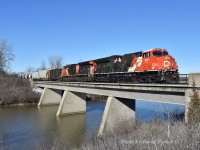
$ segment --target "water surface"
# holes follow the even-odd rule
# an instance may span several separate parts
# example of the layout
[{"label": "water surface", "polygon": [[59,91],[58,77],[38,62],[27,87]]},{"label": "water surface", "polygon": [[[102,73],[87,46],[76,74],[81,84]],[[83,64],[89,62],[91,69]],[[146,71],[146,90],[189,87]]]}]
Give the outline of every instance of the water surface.
[{"label": "water surface", "polygon": [[[40,108],[33,106],[27,106],[5,107],[0,107],[0,139],[1,143],[5,149],[12,149],[16,150],[27,149],[35,149],[39,146],[51,146],[57,139],[60,143],[70,147],[78,147],[81,145],[82,139],[86,137],[89,134],[93,133],[97,134],[99,128],[105,105],[105,101],[99,102],[87,102],[87,109],[86,113],[56,117],[58,106],[44,106]],[[163,114],[162,108],[163,106],[167,107],[171,111],[178,109],[181,111],[184,111],[184,106],[157,103],[141,101],[137,100],[136,103],[136,120],[140,119],[143,120],[150,120],[156,114],[162,118]]]}]

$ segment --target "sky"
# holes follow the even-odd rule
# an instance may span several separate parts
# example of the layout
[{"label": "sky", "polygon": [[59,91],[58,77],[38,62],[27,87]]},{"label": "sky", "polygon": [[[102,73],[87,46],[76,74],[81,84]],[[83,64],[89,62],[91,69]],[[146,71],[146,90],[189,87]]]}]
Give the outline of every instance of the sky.
[{"label": "sky", "polygon": [[180,73],[187,73],[200,72],[200,0],[0,0],[0,39],[6,39],[12,47],[15,58],[11,65],[11,71],[16,72],[22,72],[31,67],[37,68],[41,67],[42,61],[45,61],[48,67],[48,58],[52,56],[63,56],[63,65],[76,63],[89,60],[101,58],[113,55],[121,55],[134,52],[147,50],[153,48],[165,48],[176,60],[178,64]]}]

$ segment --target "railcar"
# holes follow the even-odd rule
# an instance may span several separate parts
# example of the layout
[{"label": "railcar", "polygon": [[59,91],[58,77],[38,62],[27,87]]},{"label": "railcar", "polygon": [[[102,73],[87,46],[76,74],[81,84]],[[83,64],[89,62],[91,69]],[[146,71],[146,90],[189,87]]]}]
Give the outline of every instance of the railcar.
[{"label": "railcar", "polygon": [[179,78],[178,71],[178,66],[174,58],[170,55],[169,55],[167,50],[165,49],[154,48],[154,49],[147,50],[142,52],[142,56],[136,57],[132,60],[131,66],[129,67],[128,72],[133,72],[134,78],[136,80],[140,82],[178,82]]},{"label": "railcar", "polygon": [[61,75],[62,69],[51,69],[46,72],[47,80],[55,81],[60,79],[61,77]]},{"label": "railcar", "polygon": [[71,64],[63,66],[62,73],[61,72],[62,81],[72,81],[70,82],[74,81],[81,82],[88,81],[92,81],[90,77],[91,71],[90,73],[91,67],[90,69],[92,61],[84,61],[86,62],[81,62],[77,64]]},{"label": "railcar", "polygon": [[33,73],[32,71],[31,78],[34,80],[39,80],[39,75],[38,71],[34,71]]},{"label": "railcar", "polygon": [[45,80],[43,81],[48,80],[48,71],[50,70],[47,69],[43,69],[45,70],[40,70],[32,72],[30,77],[34,80]]},{"label": "railcar", "polygon": [[178,70],[178,66],[174,58],[170,55],[169,55],[167,49],[154,48],[152,49],[133,53],[121,55],[115,55],[108,57],[82,62],[77,64],[65,65],[62,70],[61,77],[63,81],[81,81],[104,82],[141,82],[139,83],[147,82],[145,83],[154,82],[167,82],[171,83],[174,82],[178,82],[179,77]]}]

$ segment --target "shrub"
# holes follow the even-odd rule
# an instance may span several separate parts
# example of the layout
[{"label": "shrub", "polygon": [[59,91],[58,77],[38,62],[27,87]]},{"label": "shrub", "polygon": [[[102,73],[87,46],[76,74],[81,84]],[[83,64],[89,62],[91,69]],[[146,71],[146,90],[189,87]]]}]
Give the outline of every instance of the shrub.
[{"label": "shrub", "polygon": [[23,80],[16,77],[2,76],[0,78],[0,99],[1,105],[8,105],[20,103],[34,103],[36,104],[39,100],[40,95],[32,91],[32,89],[28,80]]},{"label": "shrub", "polygon": [[198,88],[197,88],[194,80],[193,79],[192,88],[193,86],[192,91],[191,100],[189,103],[188,110],[188,122],[190,123],[199,122],[200,124],[200,103],[199,92]]}]

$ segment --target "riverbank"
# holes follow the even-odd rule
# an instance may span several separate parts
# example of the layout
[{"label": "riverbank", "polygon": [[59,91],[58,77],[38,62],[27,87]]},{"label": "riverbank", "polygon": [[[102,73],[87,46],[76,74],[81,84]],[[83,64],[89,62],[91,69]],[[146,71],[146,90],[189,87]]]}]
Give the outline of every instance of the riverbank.
[{"label": "riverbank", "polygon": [[95,134],[86,135],[82,140],[82,144],[77,147],[70,147],[64,144],[57,139],[52,144],[47,146],[41,145],[37,145],[37,150],[52,149],[59,149],[88,150],[94,150],[92,149],[99,150],[124,150],[122,149],[130,150],[134,149],[147,150],[145,149],[152,150],[163,150],[161,149],[169,150],[174,149],[189,150],[200,149],[199,138],[200,140],[200,124],[196,123],[192,124],[187,124],[182,121],[163,122],[155,119],[150,122],[146,122],[140,121],[134,125],[127,121],[121,123],[117,127],[113,132],[108,132],[99,137]]},{"label": "riverbank", "polygon": [[109,133],[105,133],[101,138],[95,135],[91,135],[86,139],[84,139],[80,148],[77,149],[85,150],[89,149],[104,150],[109,149],[113,150],[118,149],[124,149],[128,150],[137,149],[149,149],[147,150],[163,149],[167,150],[176,149],[186,150],[191,149],[191,150],[196,149],[200,149],[200,145],[199,141],[200,137],[200,124],[196,123],[192,124],[186,124],[182,121],[165,122],[161,122],[157,120],[153,120],[150,122],[140,122],[136,125],[132,125],[128,122],[124,122],[117,127],[113,132]]},{"label": "riverbank", "polygon": [[40,94],[33,91],[30,84],[28,80],[24,79],[20,79],[16,77],[10,76],[0,76],[0,106],[15,106],[35,104],[35,106],[38,102],[40,97]]}]

